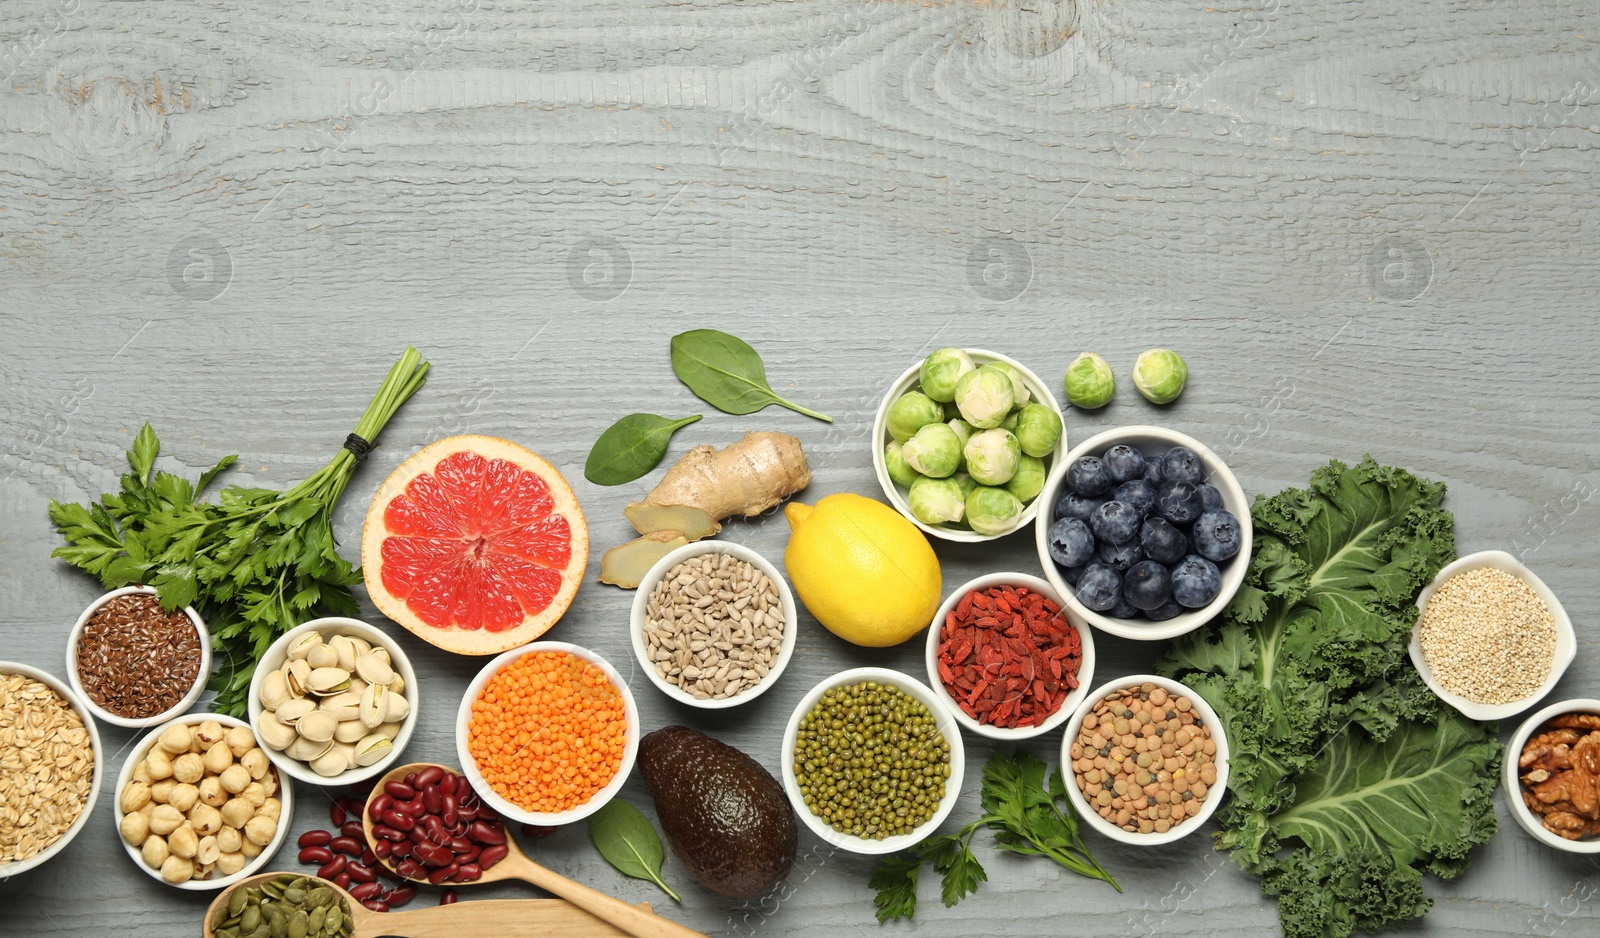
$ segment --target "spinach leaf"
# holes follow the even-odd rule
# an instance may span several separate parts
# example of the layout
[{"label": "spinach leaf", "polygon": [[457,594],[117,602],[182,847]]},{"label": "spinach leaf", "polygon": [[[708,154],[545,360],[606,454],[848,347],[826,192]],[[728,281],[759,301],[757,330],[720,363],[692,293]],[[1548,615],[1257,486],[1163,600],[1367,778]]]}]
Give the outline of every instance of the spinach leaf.
[{"label": "spinach leaf", "polygon": [[621,418],[604,431],[596,441],[587,458],[584,470],[585,478],[594,484],[612,486],[635,480],[653,469],[665,455],[671,436],[677,429],[702,419],[700,414],[674,421],[649,413],[634,413]]},{"label": "spinach leaf", "polygon": [[660,839],[650,821],[634,806],[620,799],[614,799],[590,817],[587,823],[591,838],[602,856],[613,866],[625,875],[653,882],[677,902],[683,901],[660,877],[660,869],[664,859],[664,852]]},{"label": "spinach leaf", "polygon": [[741,415],[755,412],[775,403],[805,415],[830,423],[831,417],[800,406],[777,395],[766,381],[762,359],[750,345],[737,337],[717,330],[702,329],[685,332],[673,337],[671,344],[671,357],[675,373],[696,395],[724,412]]}]

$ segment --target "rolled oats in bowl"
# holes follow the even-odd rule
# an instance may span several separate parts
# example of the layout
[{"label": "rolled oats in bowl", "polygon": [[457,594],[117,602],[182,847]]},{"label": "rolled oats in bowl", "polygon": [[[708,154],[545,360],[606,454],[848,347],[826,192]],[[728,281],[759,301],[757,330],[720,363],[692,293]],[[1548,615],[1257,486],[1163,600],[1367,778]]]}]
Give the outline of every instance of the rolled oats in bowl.
[{"label": "rolled oats in bowl", "polygon": [[91,736],[78,712],[68,700],[51,687],[27,675],[0,671],[0,873],[6,872],[8,866],[31,859],[64,837],[83,813],[94,789],[95,754]]}]

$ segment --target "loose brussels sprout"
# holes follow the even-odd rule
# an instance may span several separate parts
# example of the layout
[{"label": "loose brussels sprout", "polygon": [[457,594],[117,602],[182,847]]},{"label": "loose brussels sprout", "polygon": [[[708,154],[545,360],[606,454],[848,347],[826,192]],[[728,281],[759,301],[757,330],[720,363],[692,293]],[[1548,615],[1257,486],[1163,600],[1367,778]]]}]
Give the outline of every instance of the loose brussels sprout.
[{"label": "loose brussels sprout", "polygon": [[886,446],[885,453],[886,469],[892,481],[899,485],[909,487],[921,475],[908,464],[903,454],[903,443],[892,441]]},{"label": "loose brussels sprout", "polygon": [[931,423],[918,430],[916,434],[903,445],[903,457],[912,469],[929,477],[940,478],[948,477],[959,468],[963,455],[963,446],[956,432],[945,423]]},{"label": "loose brussels sprout", "polygon": [[935,401],[944,402],[953,401],[956,386],[961,376],[975,369],[976,365],[966,351],[958,348],[944,348],[931,353],[922,363],[920,370],[920,381],[922,392]]},{"label": "loose brussels sprout", "polygon": [[887,424],[891,437],[896,441],[903,443],[907,441],[922,427],[931,423],[939,423],[943,421],[943,411],[939,404],[918,391],[911,391],[904,394],[891,405],[887,415]]},{"label": "loose brussels sprout", "polygon": [[1022,452],[1030,456],[1043,457],[1055,448],[1060,439],[1062,428],[1062,419],[1055,410],[1038,402],[1027,404],[1018,413],[1017,428],[1013,431],[1017,437]]},{"label": "loose brussels sprout", "polygon": [[1028,503],[1042,491],[1046,477],[1046,470],[1042,458],[1025,454],[1020,457],[1016,471],[1003,487],[1024,504]]},{"label": "loose brussels sprout", "polygon": [[988,535],[1005,533],[1015,527],[1022,512],[1022,503],[1006,489],[980,485],[968,495],[965,505],[965,520],[976,533]]},{"label": "loose brussels sprout", "polygon": [[1065,393],[1071,405],[1084,409],[1096,409],[1110,402],[1115,395],[1115,380],[1113,371],[1105,359],[1093,352],[1086,352],[1079,355],[1067,368],[1064,380]]},{"label": "loose brussels sprout", "polygon": [[1003,371],[1011,381],[1014,399],[1013,408],[1020,408],[1030,402],[1031,396],[1020,371],[1012,365],[1002,362],[993,362],[988,365]]},{"label": "loose brussels sprout", "polygon": [[964,447],[969,438],[978,430],[961,418],[957,417],[948,421],[948,425],[956,434],[962,446]]},{"label": "loose brussels sprout", "polygon": [[997,428],[1013,408],[1015,399],[1013,388],[1009,377],[1006,372],[989,363],[962,376],[957,386],[955,400],[962,418],[975,427],[981,429]]},{"label": "loose brussels sprout", "polygon": [[959,483],[953,478],[938,478],[922,477],[911,486],[907,499],[912,515],[918,520],[926,524],[936,524],[962,521],[965,511],[965,500]]},{"label": "loose brussels sprout", "polygon": [[968,441],[963,450],[966,462],[966,471],[981,485],[999,486],[1005,484],[1016,471],[1021,453],[1016,437],[1005,429],[996,428],[976,432]]},{"label": "loose brussels sprout", "polygon": [[1167,404],[1177,399],[1185,386],[1188,370],[1183,358],[1170,349],[1159,348],[1149,350],[1139,355],[1133,369],[1133,382],[1140,393],[1149,401],[1156,404]]}]

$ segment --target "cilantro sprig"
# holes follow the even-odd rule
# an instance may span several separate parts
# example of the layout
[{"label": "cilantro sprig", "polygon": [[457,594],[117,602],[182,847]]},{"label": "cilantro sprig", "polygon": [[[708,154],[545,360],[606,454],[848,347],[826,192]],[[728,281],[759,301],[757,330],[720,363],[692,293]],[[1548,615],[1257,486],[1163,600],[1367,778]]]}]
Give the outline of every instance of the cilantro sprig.
[{"label": "cilantro sprig", "polygon": [[[331,515],[359,459],[346,447],[316,474],[285,492],[232,485],[222,490],[216,503],[200,502],[201,493],[238,458],[227,455],[192,483],[181,476],[153,468],[161,445],[152,427],[145,422],[127,454],[130,472],[122,476],[120,490],[87,505],[51,501],[49,517],[67,542],[51,554],[99,578],[106,590],[141,583],[157,588],[162,606],[170,611],[192,604],[207,622],[220,665],[211,677],[216,711],[242,717],[255,664],[277,637],[305,620],[325,616],[357,614],[351,586],[361,581],[361,573],[336,552]],[[355,435],[370,445],[404,402],[425,383],[428,364],[409,346],[393,367],[355,428]]]},{"label": "cilantro sprig", "polygon": [[1079,835],[1077,814],[1067,799],[1062,772],[1057,768],[1046,782],[1046,763],[1020,749],[1009,759],[995,751],[984,765],[981,799],[984,814],[955,834],[929,837],[906,852],[883,859],[868,884],[876,893],[877,919],[882,923],[915,915],[918,882],[923,865],[930,863],[942,877],[941,898],[946,907],[953,906],[987,880],[986,872],[970,848],[978,829],[991,830],[998,850],[1029,856],[1046,856],[1067,869],[1089,878],[1101,880],[1122,891],[1112,876],[1093,858]]}]

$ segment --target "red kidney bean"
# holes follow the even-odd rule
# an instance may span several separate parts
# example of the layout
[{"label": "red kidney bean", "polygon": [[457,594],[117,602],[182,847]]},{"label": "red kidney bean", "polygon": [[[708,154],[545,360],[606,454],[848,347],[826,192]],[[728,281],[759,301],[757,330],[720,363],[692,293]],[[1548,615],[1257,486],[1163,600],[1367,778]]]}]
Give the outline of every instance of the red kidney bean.
[{"label": "red kidney bean", "polygon": [[300,863],[310,863],[323,864],[332,860],[334,854],[332,850],[324,846],[313,846],[301,849],[298,856]]},{"label": "red kidney bean", "polygon": [[367,866],[372,866],[376,864],[377,860],[375,852],[370,848],[364,848],[360,857],[360,861]]},{"label": "red kidney bean", "polygon": [[365,848],[363,842],[352,837],[341,836],[330,842],[329,849],[335,852],[359,858]]},{"label": "red kidney bean", "polygon": [[348,889],[350,895],[358,901],[374,898],[381,894],[384,888],[381,884],[374,882],[355,884]]},{"label": "red kidney bean", "polygon": [[441,795],[455,793],[458,789],[458,777],[452,773],[441,774],[440,780],[437,785]]},{"label": "red kidney bean", "polygon": [[446,776],[446,772],[442,767],[435,765],[426,768],[417,773],[414,784],[418,788],[427,788],[438,784]]},{"label": "red kidney bean", "polygon": [[383,901],[389,904],[391,908],[406,904],[416,897],[417,891],[415,886],[405,885],[392,888],[386,891],[383,896]]},{"label": "red kidney bean", "polygon": [[380,824],[375,824],[372,830],[373,835],[378,838],[393,841],[402,841],[407,839],[406,833]]},{"label": "red kidney bean", "polygon": [[448,848],[425,843],[416,845],[413,852],[415,857],[429,866],[437,868],[445,866],[453,861],[454,855]]},{"label": "red kidney bean", "polygon": [[359,883],[369,883],[375,881],[377,877],[375,872],[370,868],[358,862],[351,861],[345,869],[350,874],[352,881]]},{"label": "red kidney bean", "polygon": [[428,814],[424,800],[420,797],[408,802],[397,802],[392,810],[417,820]]},{"label": "red kidney bean", "polygon": [[381,819],[382,814],[391,807],[395,799],[386,793],[377,795],[367,806],[367,816],[375,821]]},{"label": "red kidney bean", "polygon": [[392,853],[395,845],[390,841],[379,839],[373,845],[371,850],[375,857],[380,858],[388,858]]},{"label": "red kidney bean", "polygon": [[464,838],[457,837],[450,839],[440,846],[446,846],[453,853],[459,855],[471,850],[473,845],[470,841]]},{"label": "red kidney bean", "polygon": [[327,831],[319,830],[311,830],[301,834],[297,842],[298,846],[302,848],[327,845],[333,836]]},{"label": "red kidney bean", "polygon": [[412,800],[416,795],[416,790],[412,785],[401,782],[396,782],[392,781],[385,784],[384,791],[396,800]]},{"label": "red kidney bean", "polygon": [[388,904],[378,899],[369,899],[361,902],[364,907],[371,911],[376,912],[385,913],[390,911]]},{"label": "red kidney bean", "polygon": [[348,859],[345,855],[335,855],[333,859],[320,867],[317,873],[319,878],[330,880],[346,871]]},{"label": "red kidney bean", "polygon": [[493,826],[486,822],[479,820],[472,823],[469,827],[466,835],[470,840],[487,845],[498,845],[505,843],[505,834],[503,829]]},{"label": "red kidney bean", "polygon": [[434,814],[427,814],[419,821],[431,837],[439,833],[445,833],[444,825],[438,816]]},{"label": "red kidney bean", "polygon": [[338,801],[334,801],[330,808],[330,817],[335,827],[340,826],[346,822],[348,817],[344,807]]},{"label": "red kidney bean", "polygon": [[382,820],[384,824],[395,829],[408,832],[414,828],[416,824],[415,819],[392,809],[383,813]]},{"label": "red kidney bean", "polygon": [[458,800],[454,794],[444,794],[442,798],[442,804],[440,816],[442,823],[447,827],[452,827],[458,822]]},{"label": "red kidney bean", "polygon": [[340,833],[346,837],[351,837],[357,840],[363,840],[365,836],[363,827],[361,823],[352,819],[340,827]]},{"label": "red kidney bean", "polygon": [[521,832],[525,835],[535,837],[544,837],[554,832],[556,828],[552,826],[545,826],[526,824],[521,824]]},{"label": "red kidney bean", "polygon": [[396,872],[400,875],[412,879],[421,878],[425,876],[427,872],[426,868],[419,861],[412,859],[408,859],[399,863],[396,867]]},{"label": "red kidney bean", "polygon": [[351,883],[350,877],[347,872],[341,872],[331,880],[341,888],[348,889]]},{"label": "red kidney bean", "polygon": [[406,839],[414,844],[423,842],[427,840],[427,836],[426,829],[421,827],[415,827],[407,833]]},{"label": "red kidney bean", "polygon": [[451,880],[459,871],[459,865],[453,862],[447,866],[441,867],[432,871],[428,874],[428,881],[434,885],[439,885]]},{"label": "red kidney bean", "polygon": [[423,802],[426,809],[429,814],[438,814],[442,809],[442,794],[436,786],[424,790],[423,795]]},{"label": "red kidney bean", "polygon": [[455,874],[454,881],[459,882],[471,882],[480,879],[482,875],[482,867],[478,864],[469,864],[460,865]]},{"label": "red kidney bean", "polygon": [[485,847],[479,855],[477,864],[480,868],[487,869],[505,858],[509,853],[509,846],[503,844]]},{"label": "red kidney bean", "polygon": [[403,779],[406,784],[415,786],[418,776],[418,772],[413,771],[406,774]]},{"label": "red kidney bean", "polygon": [[440,897],[439,905],[444,905],[455,904],[459,898],[455,889],[445,889],[442,893]]},{"label": "red kidney bean", "polygon": [[475,845],[467,851],[456,854],[457,861],[462,864],[475,863],[479,861],[482,849],[481,847]]}]

